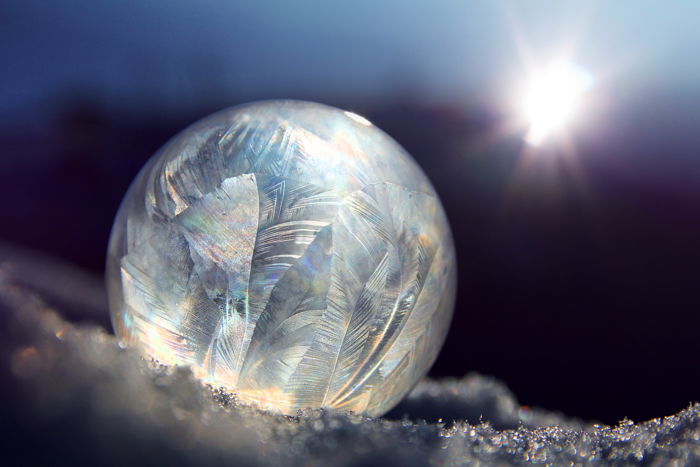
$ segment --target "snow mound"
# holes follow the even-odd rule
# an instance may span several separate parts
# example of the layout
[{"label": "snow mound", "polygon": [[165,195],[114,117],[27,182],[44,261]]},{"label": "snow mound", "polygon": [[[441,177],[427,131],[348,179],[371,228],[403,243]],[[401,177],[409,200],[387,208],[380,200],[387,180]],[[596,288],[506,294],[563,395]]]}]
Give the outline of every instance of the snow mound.
[{"label": "snow mound", "polygon": [[[49,286],[34,288],[25,263],[7,261],[0,266],[0,368],[4,438],[9,448],[4,455],[22,464],[89,463],[93,465],[161,464],[174,465],[433,465],[550,463],[555,465],[602,464],[700,465],[700,405],[696,404],[675,415],[638,424],[626,420],[615,426],[595,425],[543,410],[521,407],[512,393],[496,379],[472,374],[461,379],[425,380],[385,418],[373,419],[321,410],[309,410],[292,417],[267,413],[239,404],[233,394],[198,383],[187,368],[171,368],[145,361],[131,350],[119,348],[114,337],[101,326],[65,320],[99,308],[99,294],[92,294],[84,310],[80,310],[80,297]],[[39,275],[46,285],[46,271],[52,271],[62,283],[73,284],[81,278],[52,264]],[[60,304],[58,311],[46,303]],[[83,283],[76,291],[90,288]]]}]

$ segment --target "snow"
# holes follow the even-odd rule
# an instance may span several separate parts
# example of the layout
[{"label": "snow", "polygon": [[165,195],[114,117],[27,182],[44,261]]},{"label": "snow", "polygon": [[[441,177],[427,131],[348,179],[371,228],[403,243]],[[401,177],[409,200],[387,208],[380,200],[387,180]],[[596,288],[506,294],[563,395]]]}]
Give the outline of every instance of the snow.
[{"label": "snow", "polygon": [[[597,425],[540,409],[521,407],[512,393],[496,379],[471,373],[462,379],[423,380],[402,403],[383,418],[374,419],[322,410],[306,410],[293,417],[263,412],[237,403],[235,395],[200,384],[187,368],[170,368],[142,359],[134,350],[119,348],[113,335],[86,319],[74,319],[99,308],[98,294],[91,294],[82,310],[79,292],[97,286],[82,273],[42,259],[14,256],[0,248],[0,381],[2,389],[1,408],[6,457],[23,464],[50,463],[121,465],[131,464],[206,465],[504,465],[532,462],[561,465],[584,464],[614,464],[700,465],[700,404],[692,405],[678,414],[641,423],[624,420],[616,426]],[[61,285],[59,294],[46,278],[50,272]],[[36,270],[42,286],[33,283],[31,269]]]}]

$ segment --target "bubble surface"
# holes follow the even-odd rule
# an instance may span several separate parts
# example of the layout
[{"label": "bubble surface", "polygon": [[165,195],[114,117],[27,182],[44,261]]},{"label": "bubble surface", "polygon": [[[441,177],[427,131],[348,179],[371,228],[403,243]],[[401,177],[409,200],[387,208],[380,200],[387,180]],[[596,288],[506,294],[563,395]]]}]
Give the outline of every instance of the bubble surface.
[{"label": "bubble surface", "polygon": [[327,407],[378,416],[392,408],[428,370],[442,346],[452,315],[456,278],[455,254],[450,230],[439,200],[428,179],[402,147],[360,115],[319,104],[295,101],[267,101],[229,108],[195,123],[168,142],[145,166],[131,186],[117,214],[109,244],[107,274],[112,321],[119,340],[128,346],[137,346],[150,357],[167,364],[189,366],[200,379],[235,392],[240,399],[265,409],[291,414],[306,407]]}]

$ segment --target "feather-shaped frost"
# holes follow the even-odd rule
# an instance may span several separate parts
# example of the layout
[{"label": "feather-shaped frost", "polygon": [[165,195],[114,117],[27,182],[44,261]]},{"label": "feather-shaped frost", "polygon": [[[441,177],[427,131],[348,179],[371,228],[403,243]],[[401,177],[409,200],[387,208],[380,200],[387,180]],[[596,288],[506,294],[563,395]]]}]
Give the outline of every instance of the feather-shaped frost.
[{"label": "feather-shaped frost", "polygon": [[190,365],[197,376],[237,393],[239,399],[288,414],[305,407],[324,407],[380,415],[396,403],[429,368],[443,342],[450,318],[455,286],[454,252],[447,222],[434,190],[422,172],[399,145],[367,121],[351,113],[316,104],[287,101],[272,101],[226,110],[196,124],[170,141],[142,171],[122,204],[110,241],[108,276],[113,322],[121,340],[166,363]]}]

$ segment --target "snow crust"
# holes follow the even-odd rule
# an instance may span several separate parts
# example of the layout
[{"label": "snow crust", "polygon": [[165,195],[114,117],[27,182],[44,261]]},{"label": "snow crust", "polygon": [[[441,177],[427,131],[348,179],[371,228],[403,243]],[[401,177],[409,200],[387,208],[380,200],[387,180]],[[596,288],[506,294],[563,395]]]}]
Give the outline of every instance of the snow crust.
[{"label": "snow crust", "polygon": [[[0,247],[0,383],[2,387],[1,409],[4,439],[8,447],[3,456],[26,465],[38,463],[89,463],[93,465],[161,464],[176,465],[506,465],[532,462],[565,465],[647,464],[652,465],[700,465],[700,404],[695,404],[674,415],[641,423],[624,420],[616,426],[596,425],[544,410],[521,407],[512,393],[498,380],[473,373],[459,379],[423,380],[402,403],[383,418],[371,419],[352,414],[317,410],[300,411],[295,417],[263,412],[238,403],[235,396],[222,389],[202,386],[187,368],[170,368],[143,359],[132,350],[120,348],[114,336],[85,316],[99,312],[99,293],[84,292],[98,283],[86,281],[84,273],[52,263],[11,257]],[[46,285],[49,271],[63,287]],[[35,276],[41,279],[40,287],[33,283]]]}]

